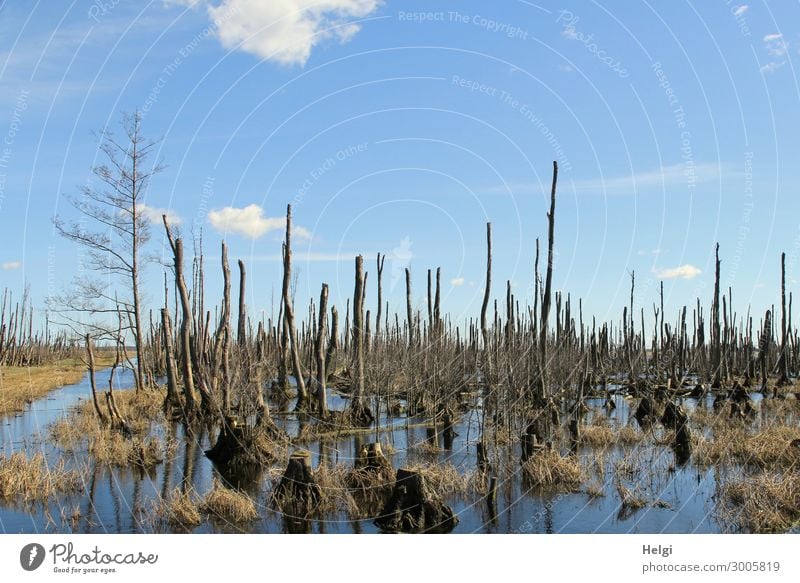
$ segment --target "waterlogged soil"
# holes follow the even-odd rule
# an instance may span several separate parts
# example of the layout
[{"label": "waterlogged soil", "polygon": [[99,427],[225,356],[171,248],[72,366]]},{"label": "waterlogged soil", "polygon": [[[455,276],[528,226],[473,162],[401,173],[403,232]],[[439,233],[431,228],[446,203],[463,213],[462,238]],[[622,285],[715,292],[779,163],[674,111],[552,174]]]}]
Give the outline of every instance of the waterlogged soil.
[{"label": "waterlogged soil", "polygon": [[[579,448],[578,455],[587,477],[578,492],[555,492],[527,488],[519,463],[518,443],[492,452],[494,462],[508,470],[499,473],[495,513],[479,492],[441,493],[444,500],[459,518],[455,533],[715,533],[733,530],[715,513],[716,469],[696,466],[691,459],[681,466],[670,446],[657,444],[658,430],[635,445]],[[79,533],[130,533],[170,531],[163,520],[154,519],[156,505],[176,488],[190,486],[201,498],[222,478],[203,452],[211,447],[213,438],[205,431],[186,439],[179,424],[173,428],[178,442],[164,461],[149,472],[95,463],[86,451],[65,452],[48,442],[49,426],[91,396],[88,377],[77,383],[57,390],[27,406],[24,412],[0,419],[0,453],[7,456],[15,452],[43,453],[51,465],[63,459],[68,467],[82,469],[83,481],[78,491],[47,503],[0,502],[0,533],[74,532]],[[451,463],[463,474],[475,473],[480,414],[478,406],[455,424],[456,437],[450,450],[421,447],[429,436],[421,418],[383,417],[380,425],[392,425],[394,430],[362,433],[323,443],[308,443],[314,467],[323,459],[351,467],[355,455],[365,443],[377,441],[392,445],[387,456],[395,468],[412,463]],[[256,502],[260,518],[243,524],[207,519],[191,532],[208,533],[233,532],[273,533],[290,532],[341,533],[379,532],[371,518],[352,520],[344,511],[313,520],[290,520],[268,507],[274,477],[283,469],[283,462],[272,471],[265,471],[244,488]],[[588,399],[587,423],[597,416],[606,416],[610,427],[635,426],[629,399],[615,395],[616,410],[605,412],[602,399]],[[638,510],[623,505],[615,484],[619,479],[645,503]],[[293,413],[274,411],[275,421],[294,436],[302,422]],[[116,374],[117,390],[129,390],[133,379],[129,372]],[[331,394],[330,409],[343,409],[349,403],[343,395]],[[98,386],[107,386],[109,370],[97,373]],[[683,400],[687,410],[699,405],[695,400]]]}]

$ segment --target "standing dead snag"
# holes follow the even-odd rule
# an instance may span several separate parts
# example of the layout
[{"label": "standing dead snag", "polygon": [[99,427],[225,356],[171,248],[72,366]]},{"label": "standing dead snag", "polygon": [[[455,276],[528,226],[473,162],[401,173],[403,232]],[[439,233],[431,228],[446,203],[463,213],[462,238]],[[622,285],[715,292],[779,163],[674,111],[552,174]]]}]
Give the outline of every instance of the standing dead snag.
[{"label": "standing dead snag", "polygon": [[407,312],[408,334],[408,339],[409,349],[414,346],[415,339],[413,315],[412,305],[411,274],[409,268],[405,268],[406,292],[406,306]]},{"label": "standing dead snag", "polygon": [[374,522],[382,531],[391,532],[418,533],[423,532],[450,532],[458,523],[458,518],[454,514],[451,508],[443,503],[439,497],[428,485],[423,475],[413,470],[401,468],[397,470],[395,483],[392,495]]},{"label": "standing dead snag", "polygon": [[317,374],[317,393],[318,411],[320,418],[325,419],[328,415],[326,388],[327,378],[325,356],[325,345],[328,292],[328,285],[323,283],[322,285],[319,304],[319,317],[317,329],[316,348]]},{"label": "standing dead snag", "polygon": [[285,324],[288,329],[293,370],[297,386],[297,400],[296,409],[301,410],[306,407],[308,398],[301,366],[297,333],[295,325],[294,311],[290,294],[291,268],[291,203],[287,207],[285,241],[283,247],[283,258],[284,268],[282,294]]},{"label": "standing dead snag", "polygon": [[548,321],[551,303],[551,297],[553,262],[554,232],[555,208],[558,165],[554,160],[551,194],[550,210],[547,214],[548,222],[548,257],[544,290],[541,309],[540,342],[540,386],[539,397],[543,405],[549,397],[547,385],[547,370],[548,366],[547,353]]},{"label": "standing dead snag", "polygon": [[166,410],[175,407],[181,408],[181,403],[178,394],[178,376],[173,343],[172,328],[168,310],[165,308],[161,308],[162,332],[166,362],[167,384],[167,395],[164,405]]},{"label": "standing dead snag", "polygon": [[374,418],[372,412],[364,403],[365,384],[364,369],[364,358],[363,301],[364,283],[363,256],[359,255],[355,260],[355,282],[353,308],[353,345],[355,356],[354,388],[350,415],[353,422],[359,425],[370,425]]},{"label": "standing dead snag", "polygon": [[173,252],[175,282],[180,300],[182,311],[180,338],[181,360],[184,392],[186,401],[186,409],[187,415],[195,414],[197,408],[192,366],[191,329],[193,318],[192,309],[183,273],[183,243],[181,238],[174,239],[170,230],[166,215],[162,215],[167,237]]},{"label": "standing dead snag", "polygon": [[377,259],[377,308],[375,330],[375,344],[378,345],[380,341],[382,310],[382,276],[386,255],[382,255],[378,252]]},{"label": "standing dead snag", "polygon": [[245,298],[246,288],[245,283],[246,275],[244,262],[239,258],[238,265],[240,274],[238,312],[237,333],[237,342],[240,347],[245,347],[247,341],[246,337],[247,333],[246,318],[247,320]]},{"label": "standing dead snag", "polygon": [[101,424],[105,425],[107,420],[100,407],[97,396],[95,373],[94,356],[92,346],[91,334],[86,334],[85,339],[88,361],[88,369],[92,394],[93,404]]},{"label": "standing dead snag", "polygon": [[778,364],[779,377],[776,383],[776,388],[790,383],[788,369],[787,346],[788,342],[787,333],[786,291],[785,266],[785,251],[781,255],[781,341]]},{"label": "standing dead snag", "polygon": [[215,361],[214,386],[218,388],[221,381],[223,400],[223,411],[226,415],[230,413],[231,403],[230,390],[231,386],[230,377],[230,308],[231,304],[230,297],[230,271],[227,254],[227,244],[222,240],[221,247],[221,264],[223,275],[223,301],[218,328],[216,333],[213,356]]}]

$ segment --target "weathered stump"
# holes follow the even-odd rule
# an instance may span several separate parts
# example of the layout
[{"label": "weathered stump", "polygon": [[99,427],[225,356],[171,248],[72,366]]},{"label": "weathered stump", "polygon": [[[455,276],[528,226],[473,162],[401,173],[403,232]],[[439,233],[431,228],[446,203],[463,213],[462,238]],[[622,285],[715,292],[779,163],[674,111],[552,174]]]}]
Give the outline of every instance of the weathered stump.
[{"label": "weathered stump", "polygon": [[527,426],[525,431],[521,437],[522,450],[521,453],[521,463],[525,463],[533,456],[535,452],[540,450],[544,447],[541,442],[542,437],[542,433],[538,422],[533,422]]},{"label": "weathered stump", "polygon": [[422,474],[412,470],[402,468],[397,470],[396,478],[392,495],[374,522],[382,531],[391,532],[418,533],[423,532],[449,532],[457,525],[458,519],[450,508],[442,502],[433,490],[429,488]]},{"label": "weathered stump", "polygon": [[365,491],[369,489],[380,488],[391,485],[393,470],[391,464],[384,455],[380,443],[371,443],[363,445],[354,463],[354,468],[345,476],[348,487]]},{"label": "weathered stump", "polygon": [[218,466],[227,467],[253,465],[259,466],[272,463],[276,460],[276,454],[270,436],[270,430],[265,427],[252,427],[241,423],[233,417],[228,417],[223,424],[216,442],[212,448],[205,451],[205,455]]},{"label": "weathered stump", "polygon": [[641,428],[646,428],[656,419],[655,411],[651,397],[645,396],[640,401],[634,414],[634,416]]},{"label": "weathered stump", "polygon": [[683,407],[670,401],[666,404],[664,412],[661,418],[662,425],[675,431],[675,439],[674,444],[675,448],[683,453],[691,451],[691,433],[688,424],[688,417]]},{"label": "weathered stump", "polygon": [[281,511],[296,517],[302,517],[310,515],[320,502],[321,494],[319,486],[316,482],[311,467],[311,456],[310,451],[298,450],[291,455],[284,473],[274,493],[274,501]]}]

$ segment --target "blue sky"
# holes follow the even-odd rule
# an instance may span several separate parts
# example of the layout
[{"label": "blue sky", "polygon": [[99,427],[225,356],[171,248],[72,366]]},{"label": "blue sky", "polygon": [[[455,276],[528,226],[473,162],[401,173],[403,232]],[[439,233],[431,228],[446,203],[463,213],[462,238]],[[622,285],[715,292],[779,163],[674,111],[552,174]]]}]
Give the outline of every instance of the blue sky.
[{"label": "blue sky", "polygon": [[[483,284],[486,220],[494,227],[494,295],[503,299],[508,279],[520,300],[530,299],[535,239],[546,240],[546,216],[553,159],[560,163],[554,287],[583,298],[585,314],[617,319],[628,299],[631,269],[637,277],[636,303],[649,314],[663,280],[669,317],[698,296],[708,306],[713,288],[714,244],[720,242],[724,286],[733,285],[735,309],[761,312],[778,300],[780,253],[785,250],[792,291],[800,250],[799,87],[795,65],[800,54],[799,8],[793,3],[717,2],[556,3],[341,0],[258,0],[6,2],[0,4],[0,284],[20,293],[27,282],[37,306],[67,285],[78,268],[78,250],[53,233],[52,216],[71,216],[63,194],[76,194],[100,159],[95,130],[118,127],[122,111],[142,110],[146,135],[162,139],[158,156],[168,165],[148,190],[147,207],[169,210],[187,238],[202,229],[208,262],[207,297],[214,298],[222,282],[217,267],[220,239],[228,241],[232,263],[241,257],[249,268],[248,304],[252,312],[269,311],[280,284],[281,219],[289,201],[299,230],[295,248],[298,303],[318,294],[320,282],[330,283],[332,301],[341,306],[352,292],[353,256],[362,252],[372,274],[367,306],[374,310],[374,254],[386,252],[385,290],[394,307],[403,305],[403,268],[409,264],[421,306],[427,269],[442,266],[445,308],[460,322],[479,313]],[[147,267],[146,288],[153,307],[160,301],[163,268],[155,262]],[[163,231],[155,224],[149,251],[163,255]]]}]

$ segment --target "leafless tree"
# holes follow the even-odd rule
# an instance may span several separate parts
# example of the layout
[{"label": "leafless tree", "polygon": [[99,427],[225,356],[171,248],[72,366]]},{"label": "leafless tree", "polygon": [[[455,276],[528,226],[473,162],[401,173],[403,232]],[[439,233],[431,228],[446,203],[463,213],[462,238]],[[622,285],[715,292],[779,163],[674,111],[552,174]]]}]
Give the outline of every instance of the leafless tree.
[{"label": "leafless tree", "polygon": [[[68,324],[85,326],[83,320],[88,315],[102,319],[117,313],[117,298],[126,322],[124,333],[133,335],[136,351],[136,386],[139,390],[148,378],[148,366],[144,352],[144,333],[141,312],[143,302],[140,289],[143,260],[142,250],[150,235],[148,220],[144,213],[144,202],[151,178],[163,170],[163,165],[149,160],[158,142],[147,139],[142,132],[141,113],[123,114],[121,140],[108,130],[100,134],[100,149],[105,161],[91,170],[100,183],[98,188],[88,183],[79,194],[66,197],[78,214],[79,218],[67,220],[58,215],[53,221],[59,235],[84,247],[88,274],[76,277],[72,289],[54,299],[53,309],[63,316]],[[103,336],[112,328],[101,323],[90,325],[93,336]],[[119,289],[114,286],[115,281],[121,285]],[[116,298],[111,288],[118,290]]]}]

